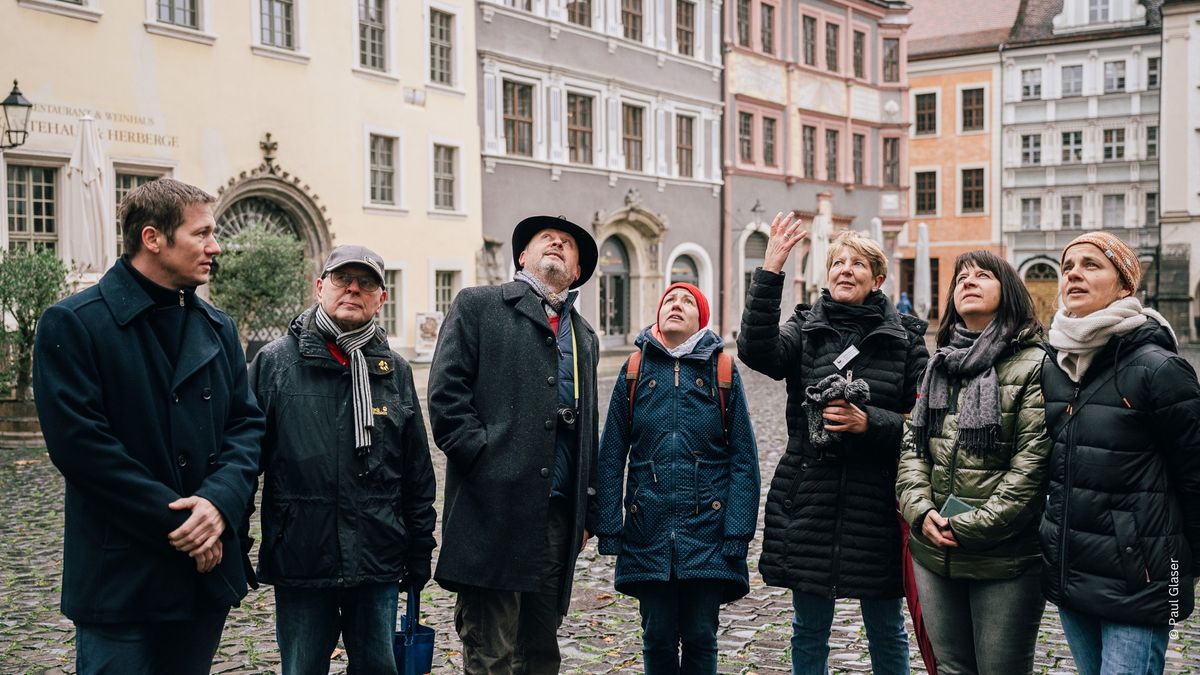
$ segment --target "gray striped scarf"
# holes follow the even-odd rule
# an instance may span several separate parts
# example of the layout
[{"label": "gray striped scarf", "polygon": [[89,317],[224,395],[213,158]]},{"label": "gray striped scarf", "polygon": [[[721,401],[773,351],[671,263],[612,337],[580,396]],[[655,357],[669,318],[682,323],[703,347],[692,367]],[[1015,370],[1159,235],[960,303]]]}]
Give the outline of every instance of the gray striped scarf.
[{"label": "gray striped scarf", "polygon": [[373,320],[356,329],[343,332],[321,306],[317,304],[313,316],[318,332],[327,339],[334,341],[349,359],[351,368],[352,396],[355,426],[355,446],[360,457],[370,452],[371,444],[371,430],[374,426],[371,392],[368,368],[362,349],[375,338],[379,328]]}]

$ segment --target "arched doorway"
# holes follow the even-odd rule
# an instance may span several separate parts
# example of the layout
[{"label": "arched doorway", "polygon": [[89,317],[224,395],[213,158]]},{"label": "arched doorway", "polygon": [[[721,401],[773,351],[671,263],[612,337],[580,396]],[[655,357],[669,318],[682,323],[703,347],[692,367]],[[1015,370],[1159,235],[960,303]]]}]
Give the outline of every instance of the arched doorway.
[{"label": "arched doorway", "polygon": [[687,255],[680,255],[675,258],[671,267],[669,283],[684,282],[699,287],[700,283],[698,266],[691,256]]},{"label": "arched doorway", "polygon": [[630,303],[630,270],[629,257],[625,246],[617,236],[610,236],[603,243],[600,249],[597,268],[600,276],[599,302],[600,325],[602,346],[607,347],[623,345],[629,332]]},{"label": "arched doorway", "polygon": [[763,266],[768,241],[768,237],[764,234],[756,231],[751,233],[745,241],[743,248],[743,278],[742,295],[745,296],[749,289],[755,268]]},{"label": "arched doorway", "polygon": [[1032,298],[1036,316],[1043,325],[1048,327],[1057,308],[1058,284],[1058,275],[1052,266],[1046,263],[1035,263],[1026,269],[1024,277],[1025,284]]}]

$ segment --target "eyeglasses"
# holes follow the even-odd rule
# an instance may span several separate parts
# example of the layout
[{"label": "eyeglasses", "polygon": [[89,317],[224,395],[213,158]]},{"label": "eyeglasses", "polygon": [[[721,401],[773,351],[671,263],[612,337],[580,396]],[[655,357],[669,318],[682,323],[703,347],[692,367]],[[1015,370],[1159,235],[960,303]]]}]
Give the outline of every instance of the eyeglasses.
[{"label": "eyeglasses", "polygon": [[359,290],[366,293],[372,293],[381,288],[381,284],[374,277],[367,275],[360,276],[341,271],[334,271],[329,274],[328,277],[336,288],[348,288],[353,282],[357,282]]}]

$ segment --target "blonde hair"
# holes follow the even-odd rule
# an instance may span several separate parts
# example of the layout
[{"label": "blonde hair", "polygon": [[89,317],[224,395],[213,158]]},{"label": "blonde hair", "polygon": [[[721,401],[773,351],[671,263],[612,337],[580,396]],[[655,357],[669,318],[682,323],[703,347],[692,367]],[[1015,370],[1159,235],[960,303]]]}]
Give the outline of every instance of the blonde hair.
[{"label": "blonde hair", "polygon": [[887,276],[887,267],[886,256],[878,243],[858,232],[853,230],[846,230],[838,233],[830,243],[827,257],[826,268],[829,269],[842,248],[848,248],[867,259],[870,265],[873,276]]}]

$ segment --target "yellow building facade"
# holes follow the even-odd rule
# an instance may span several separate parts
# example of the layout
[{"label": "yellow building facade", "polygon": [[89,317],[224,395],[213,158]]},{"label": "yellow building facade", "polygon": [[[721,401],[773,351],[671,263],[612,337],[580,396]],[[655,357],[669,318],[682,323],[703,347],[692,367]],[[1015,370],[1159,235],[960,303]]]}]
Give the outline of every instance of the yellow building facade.
[{"label": "yellow building facade", "polygon": [[[321,260],[335,244],[363,243],[378,251],[387,262],[389,299],[382,318],[396,348],[414,346],[419,314],[445,310],[458,289],[475,283],[477,256],[482,244],[473,0],[364,0],[346,3],[311,0],[19,0],[0,4],[0,80],[16,80],[33,106],[27,143],[0,156],[0,212],[7,214],[8,227],[0,231],[0,245],[72,249],[62,244],[78,230],[65,194],[68,166],[85,115],[94,118],[104,158],[104,185],[111,209],[127,190],[155,176],[171,176],[217,194],[218,239],[256,221],[301,238],[311,259]],[[114,235],[106,246],[101,272],[119,253]]]}]

